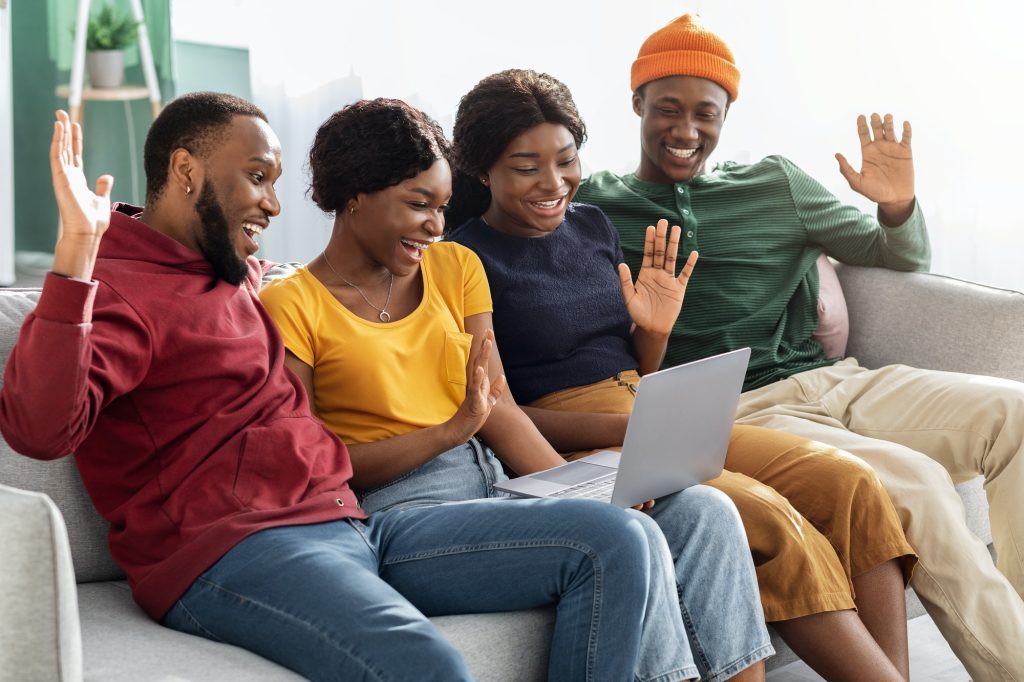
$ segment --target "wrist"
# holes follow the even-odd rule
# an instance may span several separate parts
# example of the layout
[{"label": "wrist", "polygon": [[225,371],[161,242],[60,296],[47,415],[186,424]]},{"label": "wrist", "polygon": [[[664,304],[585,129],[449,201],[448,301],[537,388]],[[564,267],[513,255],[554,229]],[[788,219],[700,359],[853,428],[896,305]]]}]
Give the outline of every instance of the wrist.
[{"label": "wrist", "polygon": [[883,203],[878,203],[878,214],[879,222],[888,227],[895,227],[903,224],[909,219],[913,212],[916,202],[916,197],[912,197],[908,200]]},{"label": "wrist", "polygon": [[466,434],[465,429],[460,427],[456,422],[458,415],[455,415],[450,419],[436,426],[437,432],[439,452],[443,452],[465,443],[472,437],[472,433]]},{"label": "wrist", "polygon": [[62,236],[55,245],[52,271],[56,274],[67,277],[89,281],[92,277],[93,268],[97,257],[99,243],[99,239],[93,238],[79,238]]}]

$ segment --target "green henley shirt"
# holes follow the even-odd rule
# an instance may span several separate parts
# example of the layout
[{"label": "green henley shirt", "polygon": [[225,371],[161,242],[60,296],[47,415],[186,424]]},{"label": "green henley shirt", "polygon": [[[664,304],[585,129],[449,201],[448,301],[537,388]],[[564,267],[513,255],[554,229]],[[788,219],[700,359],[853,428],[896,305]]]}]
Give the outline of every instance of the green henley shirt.
[{"label": "green henley shirt", "polygon": [[672,185],[645,182],[630,174],[619,176],[604,170],[584,180],[574,200],[600,206],[620,233],[623,254],[635,277],[641,264],[645,228],[663,217],[682,228],[680,259],[694,249],[701,254],[687,290],[683,309],[671,334],[663,366],[671,366],[745,346],[753,350],[744,388],[748,390],[808,369],[832,364],[840,358],[826,358],[820,345],[811,338],[817,325],[818,272],[814,264],[821,251],[844,263],[908,271],[928,269],[930,249],[924,220],[918,205],[904,225],[883,228],[876,219],[840,202],[834,195],[788,160],[778,155],[750,165],[723,162],[711,173]]}]

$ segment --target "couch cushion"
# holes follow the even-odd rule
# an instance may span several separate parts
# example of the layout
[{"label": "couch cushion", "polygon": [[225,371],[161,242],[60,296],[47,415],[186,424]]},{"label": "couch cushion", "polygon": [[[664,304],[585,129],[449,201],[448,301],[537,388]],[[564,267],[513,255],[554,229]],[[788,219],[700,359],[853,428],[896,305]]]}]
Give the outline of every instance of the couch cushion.
[{"label": "couch cushion", "polygon": [[0,680],[49,680],[72,682],[81,678],[82,654],[74,577],[64,524],[54,504],[42,494],[0,486],[0,546],[5,548],[3,569],[0,573]]},{"label": "couch cushion", "polygon": [[[22,489],[43,492],[51,498],[61,512],[67,527],[76,578],[79,582],[123,578],[123,573],[113,560],[107,545],[107,525],[94,508],[85,491],[72,457],[49,462],[33,460],[17,454],[0,437],[0,483]],[[40,289],[0,289],[0,366],[5,365],[11,349],[17,339],[23,319],[35,306]],[[3,380],[0,372],[0,387]]]},{"label": "couch cushion", "polygon": [[812,338],[821,344],[826,357],[831,358],[845,356],[849,333],[849,317],[843,290],[832,262],[825,254],[820,254],[816,264],[819,276],[819,290],[817,307],[818,323]]},{"label": "couch cushion", "polygon": [[[225,682],[298,680],[302,678],[273,663],[240,648],[210,641],[164,628],[148,618],[131,599],[127,585],[121,581],[80,585],[79,595],[84,651],[85,680],[100,682],[147,682],[216,680]],[[511,679],[510,670],[518,682],[540,681],[546,678],[547,654],[554,621],[554,609],[548,608],[509,613],[448,616],[432,619],[444,635],[461,650],[476,680],[484,682]]]}]

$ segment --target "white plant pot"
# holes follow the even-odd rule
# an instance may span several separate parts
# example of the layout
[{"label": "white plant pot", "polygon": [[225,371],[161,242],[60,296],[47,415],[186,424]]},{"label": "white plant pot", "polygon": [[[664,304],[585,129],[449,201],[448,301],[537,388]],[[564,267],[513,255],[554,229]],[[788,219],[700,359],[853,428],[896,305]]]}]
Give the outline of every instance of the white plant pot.
[{"label": "white plant pot", "polygon": [[123,83],[124,75],[124,50],[98,50],[86,52],[86,64],[91,85],[96,88],[117,88]]}]

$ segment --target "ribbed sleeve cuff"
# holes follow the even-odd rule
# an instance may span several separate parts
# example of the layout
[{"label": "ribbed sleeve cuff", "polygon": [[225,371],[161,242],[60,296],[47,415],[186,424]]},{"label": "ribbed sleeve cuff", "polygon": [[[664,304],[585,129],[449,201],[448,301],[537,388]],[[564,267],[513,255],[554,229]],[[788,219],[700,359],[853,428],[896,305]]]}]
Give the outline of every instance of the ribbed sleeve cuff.
[{"label": "ribbed sleeve cuff", "polygon": [[50,272],[46,274],[41,295],[34,312],[36,317],[51,321],[72,324],[83,324],[91,321],[94,301],[98,285],[96,281],[86,282],[65,277]]},{"label": "ribbed sleeve cuff", "polygon": [[881,226],[885,229],[887,233],[899,232],[918,227],[923,218],[923,214],[918,201],[915,197],[913,210],[908,218],[902,224],[895,226],[888,226],[883,223],[879,214],[876,210],[876,218]]}]

